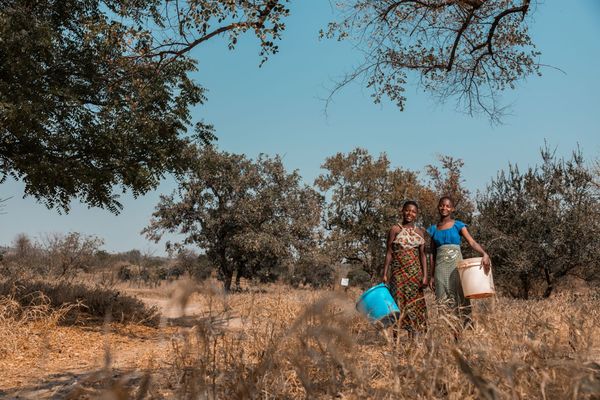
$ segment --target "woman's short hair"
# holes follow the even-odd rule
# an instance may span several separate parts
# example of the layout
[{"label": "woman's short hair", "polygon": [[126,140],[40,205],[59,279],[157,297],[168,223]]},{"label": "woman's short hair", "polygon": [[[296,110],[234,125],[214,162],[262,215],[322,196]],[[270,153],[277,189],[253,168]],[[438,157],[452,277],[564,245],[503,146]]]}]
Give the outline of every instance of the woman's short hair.
[{"label": "woman's short hair", "polygon": [[438,204],[440,204],[443,200],[447,200],[453,205],[451,206],[455,206],[455,202],[453,198],[452,197],[448,195],[445,195],[439,198]]},{"label": "woman's short hair", "polygon": [[402,206],[402,210],[404,210],[407,206],[411,205],[415,206],[416,209],[419,210],[419,206],[417,202],[413,200],[408,200],[404,202]]}]

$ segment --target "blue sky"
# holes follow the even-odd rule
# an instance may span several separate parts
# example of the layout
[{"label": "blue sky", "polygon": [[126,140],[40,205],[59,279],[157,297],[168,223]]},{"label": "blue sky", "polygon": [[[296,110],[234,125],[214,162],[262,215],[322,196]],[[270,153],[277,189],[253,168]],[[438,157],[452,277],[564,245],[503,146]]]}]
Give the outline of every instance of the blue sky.
[{"label": "blue sky", "polygon": [[[298,169],[308,184],[312,183],[326,157],[358,147],[367,148],[373,156],[386,151],[393,165],[422,172],[425,165],[435,162],[436,154],[445,154],[464,159],[465,185],[474,192],[484,188],[500,169],[506,168],[509,162],[524,167],[538,163],[540,148],[546,140],[561,155],[567,156],[579,144],[587,161],[600,158],[600,78],[597,73],[600,57],[600,0],[588,0],[539,2],[531,26],[531,34],[542,54],[540,62],[560,68],[564,73],[552,68],[543,68],[543,77],[531,77],[515,90],[504,94],[503,102],[511,105],[511,115],[505,118],[504,125],[492,127],[484,116],[470,117],[456,110],[453,102],[438,104],[412,84],[407,89],[408,101],[404,112],[399,112],[392,103],[373,104],[369,92],[358,83],[350,85],[337,94],[325,115],[323,101],[336,79],[359,62],[360,56],[349,43],[319,40],[318,33],[333,17],[329,0],[291,1],[291,13],[280,46],[280,52],[259,69],[258,48],[254,39],[244,38],[235,51],[228,51],[224,41],[214,40],[193,53],[200,63],[195,79],[208,89],[208,102],[194,110],[194,117],[214,124],[219,138],[217,143],[220,149],[255,157],[260,153],[281,155],[288,169]],[[0,244],[9,244],[18,233],[24,232],[37,239],[47,232],[77,231],[102,237],[108,251],[124,251],[135,248],[154,254],[163,254],[163,245],[149,242],[138,233],[146,226],[160,193],[170,193],[174,187],[173,181],[167,178],[157,190],[141,198],[123,197],[124,211],[117,217],[104,210],[90,209],[75,202],[69,215],[60,215],[29,198],[22,199],[23,185],[9,180],[0,187],[2,197],[12,196],[1,215]]]}]

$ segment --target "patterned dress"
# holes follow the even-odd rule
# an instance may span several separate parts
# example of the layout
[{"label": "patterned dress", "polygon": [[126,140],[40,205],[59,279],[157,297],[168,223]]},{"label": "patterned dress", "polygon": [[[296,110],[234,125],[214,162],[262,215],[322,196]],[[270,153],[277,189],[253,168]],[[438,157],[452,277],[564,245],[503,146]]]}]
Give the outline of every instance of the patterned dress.
[{"label": "patterned dress", "polygon": [[403,227],[399,224],[401,229],[394,240],[392,246],[393,256],[391,264],[391,269],[390,290],[404,316],[401,326],[409,331],[422,331],[426,329],[426,305],[423,293],[422,282],[423,278],[422,269],[419,257],[419,246],[424,244],[424,239],[414,228],[408,227]]}]

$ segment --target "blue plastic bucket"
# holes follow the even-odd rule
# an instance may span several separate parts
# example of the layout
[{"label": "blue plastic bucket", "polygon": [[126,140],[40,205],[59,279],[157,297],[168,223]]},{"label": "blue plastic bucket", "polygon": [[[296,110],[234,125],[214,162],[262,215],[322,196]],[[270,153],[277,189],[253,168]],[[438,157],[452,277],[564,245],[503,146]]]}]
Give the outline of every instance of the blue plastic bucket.
[{"label": "blue plastic bucket", "polygon": [[368,317],[373,322],[379,322],[384,325],[388,325],[395,322],[400,317],[400,311],[387,286],[383,282],[369,289],[362,294],[356,305],[356,309]]}]

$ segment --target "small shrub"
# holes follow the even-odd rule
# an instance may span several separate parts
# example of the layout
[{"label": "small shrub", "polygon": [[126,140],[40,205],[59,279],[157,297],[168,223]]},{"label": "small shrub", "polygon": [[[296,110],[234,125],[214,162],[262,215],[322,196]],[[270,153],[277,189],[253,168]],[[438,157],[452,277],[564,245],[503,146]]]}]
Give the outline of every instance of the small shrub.
[{"label": "small shrub", "polygon": [[371,277],[361,266],[357,266],[350,269],[348,273],[349,285],[354,287],[358,287],[362,289],[367,289],[371,284]]},{"label": "small shrub", "polygon": [[177,264],[172,264],[168,269],[167,274],[169,279],[179,279],[185,272],[185,270],[181,265]]},{"label": "small shrub", "polygon": [[61,281],[51,282],[39,280],[17,281],[0,281],[0,296],[11,296],[25,308],[36,304],[41,292],[48,300],[49,307],[56,309],[69,305],[79,305],[69,310],[64,319],[64,323],[74,323],[82,318],[90,320],[104,321],[108,313],[114,321],[124,323],[132,322],[153,326],[158,324],[160,316],[156,307],[147,307],[140,299],[122,294],[117,290],[99,287],[91,287],[84,284]]},{"label": "small shrub", "polygon": [[119,280],[124,281],[128,281],[132,280],[133,276],[132,270],[128,264],[122,264],[118,269],[118,271],[117,276]]},{"label": "small shrub", "polygon": [[44,241],[49,263],[50,269],[53,274],[61,278],[71,278],[80,270],[87,271],[93,263],[95,254],[104,242],[101,238],[91,235],[87,235],[76,232],[71,232],[67,234],[62,234],[58,233],[47,235]]},{"label": "small shrub", "polygon": [[295,266],[292,272],[287,279],[288,283],[295,287],[301,285],[309,285],[314,288],[319,288],[333,285],[335,274],[335,270],[331,265],[318,263],[301,262]]}]

